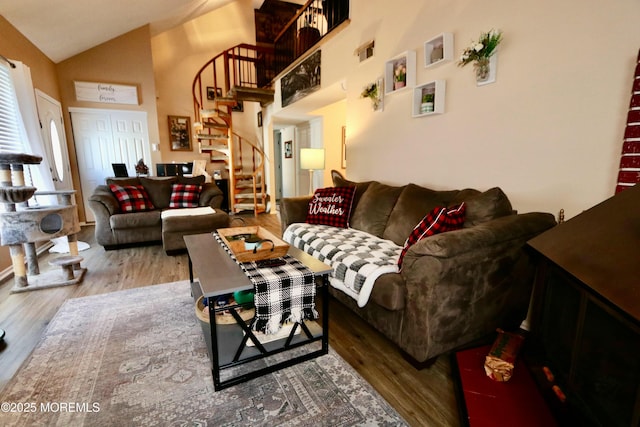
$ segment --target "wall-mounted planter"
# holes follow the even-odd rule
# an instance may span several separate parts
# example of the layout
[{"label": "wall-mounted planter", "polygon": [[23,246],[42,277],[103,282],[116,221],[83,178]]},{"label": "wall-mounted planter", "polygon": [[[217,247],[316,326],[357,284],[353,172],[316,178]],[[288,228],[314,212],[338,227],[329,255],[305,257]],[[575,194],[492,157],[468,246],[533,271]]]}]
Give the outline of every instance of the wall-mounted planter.
[{"label": "wall-mounted planter", "polygon": [[424,48],[425,68],[431,67],[440,64],[451,61],[453,60],[454,50],[453,39],[453,34],[445,32],[429,40],[424,43]]},{"label": "wall-mounted planter", "polygon": [[415,87],[413,90],[412,117],[420,117],[444,113],[445,103],[445,94],[446,84],[445,80],[436,80]]},{"label": "wall-mounted planter", "polygon": [[[408,88],[413,88],[416,83],[416,55],[415,51],[407,51],[385,62],[385,73],[384,77],[385,87],[385,94],[389,94]],[[404,78],[398,81],[399,73],[404,69]]]}]

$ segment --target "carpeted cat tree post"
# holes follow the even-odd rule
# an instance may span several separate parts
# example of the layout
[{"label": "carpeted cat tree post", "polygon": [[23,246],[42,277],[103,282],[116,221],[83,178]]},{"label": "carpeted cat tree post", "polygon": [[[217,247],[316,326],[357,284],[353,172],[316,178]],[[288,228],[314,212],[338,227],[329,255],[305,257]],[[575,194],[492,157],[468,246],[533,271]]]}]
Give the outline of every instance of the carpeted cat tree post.
[{"label": "carpeted cat tree post", "polygon": [[[0,245],[9,246],[15,278],[15,285],[11,292],[20,292],[81,283],[86,270],[79,265],[84,258],[78,256],[77,234],[80,230],[77,209],[72,197],[75,191],[57,191],[37,192],[35,187],[25,186],[23,164],[40,164],[42,157],[26,154],[0,153],[0,203],[4,209],[0,213]],[[53,259],[50,264],[62,267],[62,276],[60,270],[41,273],[38,264],[35,243],[63,236],[67,237],[71,254]],[[27,201],[34,195],[54,195],[59,197],[59,205],[29,207]]]}]

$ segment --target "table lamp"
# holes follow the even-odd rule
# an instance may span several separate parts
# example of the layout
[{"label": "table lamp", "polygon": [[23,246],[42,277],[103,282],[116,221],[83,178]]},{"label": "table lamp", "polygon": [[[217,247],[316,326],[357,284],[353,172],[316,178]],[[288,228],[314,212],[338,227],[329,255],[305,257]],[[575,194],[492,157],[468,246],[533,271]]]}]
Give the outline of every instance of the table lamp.
[{"label": "table lamp", "polygon": [[300,165],[301,169],[305,169],[309,170],[309,192],[312,196],[313,192],[313,172],[316,170],[323,170],[325,167],[325,152],[323,148],[300,148]]}]

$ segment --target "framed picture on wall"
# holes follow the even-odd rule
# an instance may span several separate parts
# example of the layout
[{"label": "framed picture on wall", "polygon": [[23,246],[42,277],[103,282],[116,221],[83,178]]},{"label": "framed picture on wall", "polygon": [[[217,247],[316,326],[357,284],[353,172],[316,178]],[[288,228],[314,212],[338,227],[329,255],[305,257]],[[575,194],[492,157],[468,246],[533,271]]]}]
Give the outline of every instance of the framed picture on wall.
[{"label": "framed picture on wall", "polygon": [[206,87],[207,99],[212,101],[216,99],[216,97],[222,97],[222,90],[221,88],[209,87],[210,86]]},{"label": "framed picture on wall", "polygon": [[342,149],[341,166],[342,169],[346,169],[346,126],[342,126],[342,138],[341,145]]},{"label": "framed picture on wall", "polygon": [[287,158],[292,158],[292,141],[285,141],[284,146],[284,157]]},{"label": "framed picture on wall", "polygon": [[168,121],[170,144],[170,149],[173,151],[192,151],[191,140],[190,118],[186,116],[168,116]]},{"label": "framed picture on wall", "polygon": [[242,101],[237,101],[236,105],[232,107],[232,111],[235,112],[244,112],[244,102]]}]

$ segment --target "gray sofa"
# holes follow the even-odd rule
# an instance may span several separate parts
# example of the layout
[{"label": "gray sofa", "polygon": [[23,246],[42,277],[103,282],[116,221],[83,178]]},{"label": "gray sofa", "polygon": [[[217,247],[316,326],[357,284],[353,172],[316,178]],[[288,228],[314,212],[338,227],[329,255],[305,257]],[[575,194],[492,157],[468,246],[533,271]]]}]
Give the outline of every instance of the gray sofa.
[{"label": "gray sofa", "polygon": [[[204,183],[204,177],[192,177],[175,176],[156,178],[146,177],[124,178],[109,178],[106,185],[97,186],[89,200],[89,207],[95,216],[95,240],[107,250],[143,243],[162,241],[165,251],[169,254],[183,252],[185,247],[182,235],[202,233],[229,226],[229,216],[220,209],[223,199],[223,193],[215,183]],[[161,219],[162,211],[169,207],[173,183],[195,184],[203,185],[198,205],[202,207],[210,207],[215,209],[215,213],[206,215]],[[111,183],[123,186],[132,185],[143,185],[156,209],[142,212],[121,212],[118,201],[109,188]]]},{"label": "gray sofa", "polygon": [[[437,191],[415,185],[391,186],[376,182],[349,182],[334,170],[332,174],[335,186],[356,185],[356,192],[349,226],[388,240],[402,246],[416,224],[434,207],[466,203],[465,228],[428,237],[413,245],[405,255],[401,272],[385,274],[377,278],[367,305],[359,309],[355,300],[338,290],[330,287],[331,294],[399,346],[411,361],[424,365],[433,362],[437,356],[488,336],[498,327],[506,329],[517,328],[526,316],[533,281],[534,267],[531,258],[524,248],[525,242],[557,224],[552,214],[544,213],[515,213],[507,197],[498,187],[482,192],[472,189],[445,191]],[[309,197],[283,198],[281,205],[282,231],[290,224],[305,221]]]}]

